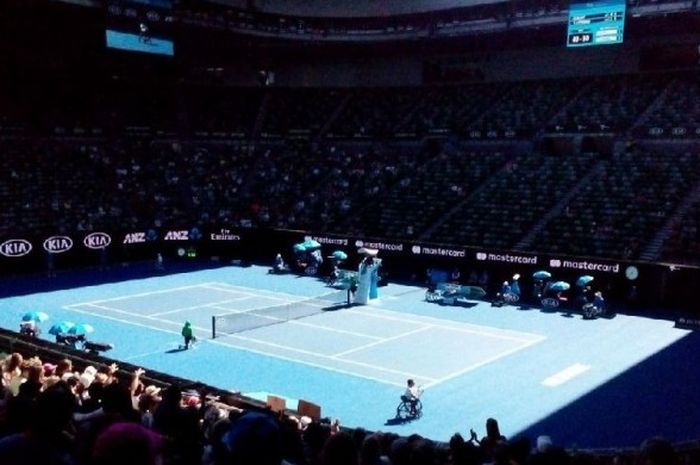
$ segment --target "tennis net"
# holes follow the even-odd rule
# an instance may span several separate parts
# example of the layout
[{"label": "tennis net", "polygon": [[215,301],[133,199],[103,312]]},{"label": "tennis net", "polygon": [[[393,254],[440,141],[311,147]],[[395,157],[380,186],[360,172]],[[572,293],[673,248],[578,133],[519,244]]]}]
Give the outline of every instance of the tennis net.
[{"label": "tennis net", "polygon": [[311,298],[279,305],[231,312],[212,316],[212,338],[228,334],[233,334],[282,323],[315,315],[338,306],[349,304],[347,290],[336,291]]}]

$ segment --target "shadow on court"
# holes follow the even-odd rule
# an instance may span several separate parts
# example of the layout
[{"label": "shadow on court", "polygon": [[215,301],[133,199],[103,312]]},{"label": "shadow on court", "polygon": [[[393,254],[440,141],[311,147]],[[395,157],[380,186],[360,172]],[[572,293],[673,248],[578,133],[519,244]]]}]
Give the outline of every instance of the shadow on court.
[{"label": "shadow on court", "polygon": [[167,350],[168,351],[165,351],[166,354],[170,354],[182,352],[187,350],[189,349],[185,349],[183,346],[179,346],[179,347]]},{"label": "shadow on court", "polygon": [[[545,418],[530,426],[520,433],[532,438],[556,432],[556,443],[568,446],[576,443],[580,446],[591,447],[636,447],[645,439],[659,435],[676,440],[688,440],[697,438],[700,433],[700,404],[697,400],[697,388],[700,384],[700,332],[693,332],[636,365]],[[635,350],[622,345],[619,350]]]},{"label": "shadow on court", "polygon": [[420,417],[392,417],[394,418],[387,419],[384,425],[387,426],[393,426],[405,424],[410,423],[418,419]]}]

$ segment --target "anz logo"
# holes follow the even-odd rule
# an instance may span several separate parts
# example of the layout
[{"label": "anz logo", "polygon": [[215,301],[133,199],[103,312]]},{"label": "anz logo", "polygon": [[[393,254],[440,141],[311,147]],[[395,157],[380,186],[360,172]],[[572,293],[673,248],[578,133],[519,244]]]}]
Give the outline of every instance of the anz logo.
[{"label": "anz logo", "polygon": [[108,234],[101,232],[95,232],[88,235],[84,238],[83,242],[86,247],[90,249],[97,250],[106,248],[111,242],[111,238]]},{"label": "anz logo", "polygon": [[69,250],[73,247],[73,241],[70,237],[66,236],[53,236],[48,238],[43,242],[43,246],[44,250],[50,253],[61,253],[65,252]]},{"label": "anz logo", "polygon": [[189,231],[185,230],[175,230],[171,231],[168,231],[165,236],[164,240],[169,241],[186,241],[190,239],[189,235]]},{"label": "anz logo", "polygon": [[10,239],[0,244],[0,254],[1,254],[7,257],[20,257],[25,255],[29,253],[32,249],[32,245],[29,241],[22,239]]}]

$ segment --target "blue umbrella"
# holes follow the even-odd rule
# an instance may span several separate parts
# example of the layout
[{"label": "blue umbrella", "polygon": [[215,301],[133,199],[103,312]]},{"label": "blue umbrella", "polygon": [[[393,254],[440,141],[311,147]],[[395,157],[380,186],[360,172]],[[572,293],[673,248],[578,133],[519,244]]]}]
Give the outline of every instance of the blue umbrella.
[{"label": "blue umbrella", "polygon": [[340,250],[337,250],[332,253],[332,257],[339,261],[342,261],[347,259],[348,257],[346,253],[344,251]]},{"label": "blue umbrella", "polygon": [[75,324],[71,322],[65,321],[55,324],[49,329],[48,333],[54,335],[67,333]]},{"label": "blue umbrella", "polygon": [[68,331],[68,334],[81,335],[91,333],[95,330],[94,329],[91,325],[87,324],[79,324],[81,323],[73,325]]},{"label": "blue umbrella", "polygon": [[303,243],[296,243],[298,244],[294,244],[293,247],[294,252],[305,252],[306,250],[305,244]]},{"label": "blue umbrella", "polygon": [[43,312],[33,311],[29,311],[22,316],[22,321],[29,322],[27,321],[41,322],[45,321],[49,318],[48,314],[47,314]]},{"label": "blue umbrella", "polygon": [[585,286],[595,279],[593,278],[595,277],[588,275],[584,275],[580,277],[576,280],[576,285],[581,287]]},{"label": "blue umbrella", "polygon": [[317,249],[321,248],[321,244],[317,241],[312,239],[306,239],[303,243],[304,246],[306,250],[310,250]]},{"label": "blue umbrella", "polygon": [[570,288],[570,284],[566,282],[562,281],[558,281],[551,284],[550,289],[557,292],[561,291],[565,291],[569,289]]},{"label": "blue umbrella", "polygon": [[541,280],[547,279],[551,278],[551,273],[547,271],[542,270],[534,273],[532,274],[533,278]]}]

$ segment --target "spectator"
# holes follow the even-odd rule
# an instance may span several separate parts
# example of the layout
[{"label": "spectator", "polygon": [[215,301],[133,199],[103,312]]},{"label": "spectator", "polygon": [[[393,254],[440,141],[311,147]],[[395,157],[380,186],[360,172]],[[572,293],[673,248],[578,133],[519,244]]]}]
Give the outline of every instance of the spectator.
[{"label": "spectator", "polygon": [[98,437],[94,445],[92,457],[94,465],[160,465],[162,460],[161,449],[161,438],[156,434],[141,425],[130,423],[114,423],[102,432]]}]

